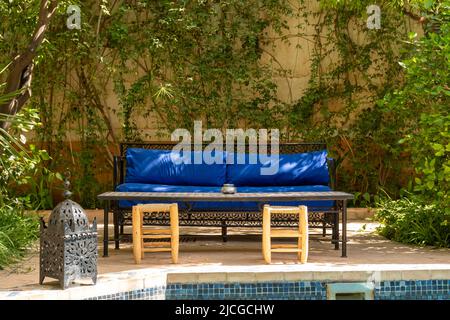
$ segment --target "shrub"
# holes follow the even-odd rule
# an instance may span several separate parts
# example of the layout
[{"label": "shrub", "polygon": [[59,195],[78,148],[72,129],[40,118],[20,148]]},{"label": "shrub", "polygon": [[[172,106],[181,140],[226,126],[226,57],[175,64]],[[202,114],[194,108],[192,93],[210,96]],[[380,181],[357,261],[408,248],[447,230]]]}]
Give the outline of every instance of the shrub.
[{"label": "shrub", "polygon": [[383,224],[378,228],[378,232],[389,239],[400,242],[419,245],[431,245],[441,247],[450,247],[450,208],[443,203],[435,202],[431,202],[427,203],[423,198],[409,195],[409,197],[405,197],[398,200],[382,200],[379,204],[379,209],[374,217]]},{"label": "shrub", "polygon": [[30,244],[38,238],[39,234],[39,224],[37,216],[26,215],[20,207],[4,206],[0,208],[0,269],[4,268],[7,265],[16,261],[23,256],[26,251],[25,249],[30,246]]},{"label": "shrub", "polygon": [[436,1],[436,10],[442,8],[439,20],[439,28],[433,28],[422,38],[416,39],[415,35],[411,35],[411,50],[408,58],[401,63],[405,70],[405,81],[399,89],[387,95],[380,103],[386,114],[393,115],[405,124],[403,129],[397,133],[401,139],[391,148],[399,148],[410,155],[415,172],[411,179],[409,191],[413,192],[398,200],[382,200],[376,217],[382,224],[378,231],[388,238],[401,242],[422,245],[432,245],[449,248],[450,238],[450,210],[449,206],[450,164],[450,118],[448,114],[448,108],[450,101],[450,36],[450,23],[448,17],[450,2],[444,1],[440,6]]},{"label": "shrub", "polygon": [[[38,236],[39,225],[36,217],[24,215],[24,208],[35,208],[42,207],[49,193],[45,191],[45,184],[38,180],[39,174],[46,173],[47,181],[57,176],[45,169],[42,162],[49,159],[47,152],[43,150],[39,150],[33,145],[26,145],[25,133],[32,130],[40,123],[36,110],[25,108],[22,112],[12,117],[6,114],[0,113],[0,122],[7,121],[11,123],[9,130],[0,128],[0,269],[11,263],[15,262],[24,255],[26,249]],[[6,95],[0,93],[0,105],[9,99]],[[27,194],[23,195],[23,188],[29,186],[31,191]]]},{"label": "shrub", "polygon": [[450,181],[450,115],[447,115],[443,114],[422,114],[420,118],[419,129],[415,134],[408,135],[404,140],[409,144],[408,151],[411,152],[416,173],[414,191],[418,192],[430,199],[436,199],[437,201],[448,202],[448,197]]}]

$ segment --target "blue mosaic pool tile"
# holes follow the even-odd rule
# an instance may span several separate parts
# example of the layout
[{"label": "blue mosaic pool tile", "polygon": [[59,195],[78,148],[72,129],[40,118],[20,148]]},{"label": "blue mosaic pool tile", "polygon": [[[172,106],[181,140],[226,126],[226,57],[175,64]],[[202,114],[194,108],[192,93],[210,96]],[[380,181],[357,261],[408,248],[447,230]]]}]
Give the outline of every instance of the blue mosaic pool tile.
[{"label": "blue mosaic pool tile", "polygon": [[193,284],[173,284],[169,285],[166,291],[166,299],[178,299],[182,298],[193,299],[315,299],[326,299],[326,284],[318,282],[275,282],[273,283],[237,283],[206,285],[201,285],[195,290],[191,291],[186,294],[185,288],[191,288]]},{"label": "blue mosaic pool tile", "polygon": [[[197,284],[193,283],[185,284],[177,283],[145,289],[90,298],[90,300],[172,300],[182,299],[199,300],[203,299],[238,300],[248,299],[265,300],[326,300],[327,296],[326,291],[327,283],[314,281],[298,281],[296,282],[275,282],[253,283],[201,283]],[[450,280],[433,280],[405,281],[383,281],[375,288],[374,297],[377,300],[450,300]]]},{"label": "blue mosaic pool tile", "polygon": [[419,281],[402,281],[392,282],[388,283],[394,288],[390,290],[386,283],[382,283],[379,289],[375,291],[375,299],[411,299],[415,300],[420,299],[428,300],[429,299],[446,300],[450,300],[450,295],[449,280],[423,280]]}]

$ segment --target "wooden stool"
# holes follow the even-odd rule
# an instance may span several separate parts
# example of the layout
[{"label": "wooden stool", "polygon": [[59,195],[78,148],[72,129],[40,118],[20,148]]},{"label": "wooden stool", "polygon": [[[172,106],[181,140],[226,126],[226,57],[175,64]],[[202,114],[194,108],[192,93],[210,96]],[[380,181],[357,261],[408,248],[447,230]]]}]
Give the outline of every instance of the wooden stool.
[{"label": "wooden stool", "polygon": [[[308,255],[308,215],[306,206],[292,207],[270,206],[265,204],[263,211],[263,240],[262,244],[263,248],[263,256],[266,263],[271,263],[271,252],[296,252],[301,263],[306,263]],[[274,214],[299,214],[299,226],[298,230],[282,230],[284,229],[271,230],[271,216]],[[271,238],[298,238],[298,244],[271,244]]]},{"label": "wooden stool", "polygon": [[[133,239],[133,251],[136,265],[139,264],[144,256],[144,252],[161,252],[170,251],[172,256],[172,263],[178,263],[179,239],[178,206],[175,202],[174,204],[145,204],[133,206],[132,211]],[[162,229],[143,229],[143,212],[170,212],[170,228]],[[144,242],[144,239],[170,239],[170,242]]]}]

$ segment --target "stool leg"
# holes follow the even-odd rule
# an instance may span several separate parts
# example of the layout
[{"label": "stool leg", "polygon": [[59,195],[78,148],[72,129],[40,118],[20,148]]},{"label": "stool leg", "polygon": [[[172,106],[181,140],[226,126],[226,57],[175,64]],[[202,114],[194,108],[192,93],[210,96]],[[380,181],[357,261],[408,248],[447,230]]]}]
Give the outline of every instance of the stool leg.
[{"label": "stool leg", "polygon": [[263,256],[266,263],[270,264],[271,262],[271,240],[270,233],[271,223],[271,219],[269,207],[265,206],[264,205],[263,214],[263,231],[262,242]]},{"label": "stool leg", "polygon": [[144,236],[143,238],[144,232],[144,209],[140,207],[139,208],[138,210],[139,214],[139,220],[140,240],[141,245],[140,254],[141,259],[144,259]]},{"label": "stool leg", "polygon": [[141,219],[140,210],[135,206],[133,206],[132,211],[132,225],[133,231],[132,235],[133,247],[133,251],[135,262],[136,264],[140,264],[142,257],[142,236]]},{"label": "stool leg", "polygon": [[177,204],[174,204],[170,206],[170,214],[171,236],[171,249],[172,261],[174,264],[178,263],[179,243],[179,223],[178,208]]},{"label": "stool leg", "polygon": [[301,248],[301,252],[299,252],[299,259],[301,263],[305,263],[307,262],[308,254],[309,239],[308,230],[308,216],[307,207],[305,206],[300,206],[299,228],[299,233],[300,231],[301,236],[299,239],[299,248]]}]

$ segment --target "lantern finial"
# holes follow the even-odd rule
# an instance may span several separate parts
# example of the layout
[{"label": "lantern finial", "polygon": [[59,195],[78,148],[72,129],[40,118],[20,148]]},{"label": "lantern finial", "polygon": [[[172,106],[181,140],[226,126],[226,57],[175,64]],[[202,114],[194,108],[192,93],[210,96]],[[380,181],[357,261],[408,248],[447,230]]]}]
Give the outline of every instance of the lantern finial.
[{"label": "lantern finial", "polygon": [[64,181],[63,186],[64,184],[64,190],[63,195],[65,199],[70,199],[72,195],[72,191],[71,193],[70,188],[71,185],[69,179],[71,176],[71,174],[69,170],[67,169],[64,174]]}]

